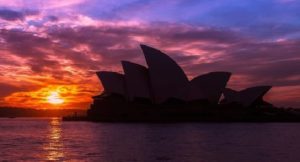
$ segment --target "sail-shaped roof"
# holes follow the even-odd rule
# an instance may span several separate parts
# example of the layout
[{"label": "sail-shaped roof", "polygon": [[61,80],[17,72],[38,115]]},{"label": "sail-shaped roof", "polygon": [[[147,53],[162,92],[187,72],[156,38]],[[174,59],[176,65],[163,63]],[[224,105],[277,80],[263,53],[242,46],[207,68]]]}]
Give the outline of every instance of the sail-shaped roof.
[{"label": "sail-shaped roof", "polygon": [[255,101],[262,99],[265,94],[273,87],[271,86],[256,86],[258,87],[254,87],[248,88],[238,92],[231,89],[225,89],[224,92],[225,101],[228,103],[232,102],[236,102],[242,104],[242,105],[247,107],[252,105]]},{"label": "sail-shaped roof", "polygon": [[100,79],[103,86],[105,92],[108,93],[112,93],[116,94],[125,95],[125,88],[124,75],[119,73],[113,72],[104,71],[103,71],[96,72],[97,75],[99,79]]},{"label": "sail-shaped roof", "polygon": [[141,45],[149,70],[150,82],[152,90],[154,97],[154,101],[157,103],[161,103],[165,101],[170,98],[175,98],[183,100],[186,100],[188,89],[188,85],[189,81],[184,72],[178,64],[171,58],[159,50],[153,48],[145,45]]},{"label": "sail-shaped roof", "polygon": [[126,61],[122,61],[122,64],[125,75],[125,78],[126,90],[129,100],[131,100],[131,101],[138,97],[140,98],[144,98],[151,99],[150,90],[150,82],[149,78],[148,69],[145,67],[141,65],[134,63]]},{"label": "sail-shaped roof", "polygon": [[239,100],[239,98],[238,100],[239,94],[238,96],[239,92],[235,90],[229,88],[225,88],[223,92],[224,98],[225,96],[224,100],[225,98],[227,102],[235,102]]},{"label": "sail-shaped roof", "polygon": [[224,90],[229,79],[231,75],[231,73],[227,72],[212,72],[196,77],[190,81],[190,85],[189,98],[190,101],[194,100],[198,100],[202,99],[207,100],[212,103],[216,103],[217,104],[222,94],[223,90]]}]

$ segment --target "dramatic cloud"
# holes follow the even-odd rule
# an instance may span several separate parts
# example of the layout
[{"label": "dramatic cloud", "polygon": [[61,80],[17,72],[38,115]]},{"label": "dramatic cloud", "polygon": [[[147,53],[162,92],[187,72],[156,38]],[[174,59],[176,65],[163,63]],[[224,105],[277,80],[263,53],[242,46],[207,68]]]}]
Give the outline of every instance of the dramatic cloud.
[{"label": "dramatic cloud", "polygon": [[[178,0],[166,3],[164,9],[159,6],[157,1],[113,1],[101,3],[93,0],[83,1],[79,0],[55,3],[51,1],[44,1],[32,0],[19,4],[14,2],[5,4],[0,0],[0,5],[7,7],[0,10],[0,89],[0,105],[7,106],[50,108],[55,106],[46,103],[47,95],[53,91],[59,91],[66,101],[62,106],[66,108],[87,108],[91,100],[91,96],[99,94],[102,88],[94,73],[99,70],[111,70],[122,72],[120,60],[128,60],[146,65],[139,44],[146,44],[158,48],[167,53],[181,65],[190,79],[198,75],[212,71],[231,71],[233,75],[228,86],[237,89],[241,89],[258,85],[274,85],[272,91],[266,96],[267,100],[279,106],[293,106],[300,107],[300,95],[299,91],[300,83],[300,32],[298,24],[291,21],[296,19],[293,13],[288,12],[284,14],[281,11],[283,1],[260,1],[259,5],[249,2],[239,3],[235,0],[231,0],[235,5],[213,1],[184,1]],[[257,12],[262,10],[266,5],[275,6],[274,12],[266,7],[267,13],[280,12],[273,14],[276,18],[269,18],[268,14],[259,19]],[[288,4],[294,2],[284,3],[288,9],[295,10]],[[186,16],[176,16],[179,11],[186,14]],[[253,9],[246,6],[254,6],[257,7]]]},{"label": "dramatic cloud", "polygon": [[30,10],[22,12],[21,12],[5,9],[0,9],[0,18],[5,20],[12,21],[21,20],[25,20],[23,19],[27,16],[37,15],[39,13],[36,11],[28,11]]},{"label": "dramatic cloud", "polygon": [[11,21],[19,20],[23,20],[24,19],[24,15],[22,13],[10,10],[0,10],[0,18]]}]

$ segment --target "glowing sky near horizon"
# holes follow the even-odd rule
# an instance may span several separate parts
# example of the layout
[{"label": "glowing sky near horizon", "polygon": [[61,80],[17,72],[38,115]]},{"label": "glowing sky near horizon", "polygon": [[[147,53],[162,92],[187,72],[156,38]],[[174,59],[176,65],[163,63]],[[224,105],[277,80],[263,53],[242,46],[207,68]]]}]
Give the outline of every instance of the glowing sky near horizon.
[{"label": "glowing sky near horizon", "polygon": [[172,0],[162,2],[158,0],[125,0],[121,1],[113,0],[70,0],[66,1],[56,0],[0,0],[0,106],[28,107],[41,108],[54,108],[58,105],[49,104],[47,98],[51,92],[57,92],[64,101],[59,107],[66,108],[88,108],[91,101],[91,96],[98,94],[103,90],[95,74],[95,70],[107,70],[122,71],[120,63],[121,60],[128,60],[146,65],[143,56],[138,44],[142,43],[158,48],[167,53],[182,66],[189,78],[211,71],[229,71],[234,74],[227,86],[239,90],[250,86],[263,85],[273,85],[272,90],[266,95],[265,99],[277,106],[287,106],[300,107],[300,2],[295,0],[259,0],[251,1],[229,0]]}]

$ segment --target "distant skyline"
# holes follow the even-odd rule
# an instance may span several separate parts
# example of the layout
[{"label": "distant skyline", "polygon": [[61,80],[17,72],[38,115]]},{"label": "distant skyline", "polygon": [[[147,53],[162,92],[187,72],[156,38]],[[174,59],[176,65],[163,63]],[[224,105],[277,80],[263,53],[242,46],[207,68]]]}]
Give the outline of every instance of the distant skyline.
[{"label": "distant skyline", "polygon": [[103,89],[97,78],[95,72],[100,70],[121,71],[120,60],[128,60],[145,65],[144,59],[139,44],[146,44],[160,49],[178,62],[190,79],[200,74],[215,71],[229,71],[233,74],[228,84],[229,88],[240,90],[248,87],[260,85],[273,85],[271,90],[264,99],[278,106],[285,106],[300,107],[300,1],[292,0],[260,0],[250,1],[230,0],[224,1],[218,0],[174,0],[170,1],[148,0],[125,0],[121,1],[113,0],[70,0],[66,1],[52,0],[0,0],[0,106],[28,107],[39,108],[88,108],[91,101],[91,96],[99,94]]}]

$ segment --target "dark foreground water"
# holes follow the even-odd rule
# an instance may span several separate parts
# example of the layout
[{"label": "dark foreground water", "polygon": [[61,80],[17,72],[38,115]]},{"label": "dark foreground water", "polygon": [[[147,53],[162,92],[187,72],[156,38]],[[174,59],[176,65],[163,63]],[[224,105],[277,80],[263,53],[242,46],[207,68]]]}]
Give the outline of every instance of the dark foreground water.
[{"label": "dark foreground water", "polygon": [[300,161],[300,123],[234,123],[193,123],[171,124],[124,124],[77,122],[63,122],[58,119],[44,119],[17,118],[13,119],[0,119],[0,161],[15,161],[19,160],[30,161],[45,161],[49,160],[68,161],[125,162],[153,162],[157,161],[200,162],[212,162],[216,161],[233,162],[285,162],[296,162]]}]

